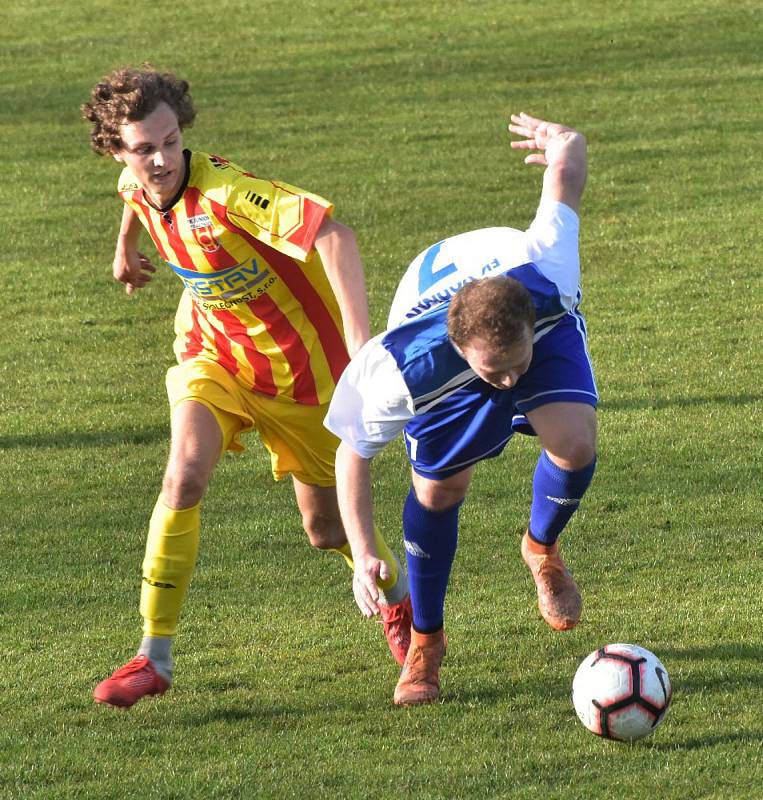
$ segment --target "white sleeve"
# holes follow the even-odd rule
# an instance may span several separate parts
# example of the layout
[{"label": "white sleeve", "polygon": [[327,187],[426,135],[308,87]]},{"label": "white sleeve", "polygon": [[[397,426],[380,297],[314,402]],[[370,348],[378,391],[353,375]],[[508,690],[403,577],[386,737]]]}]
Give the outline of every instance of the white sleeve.
[{"label": "white sleeve", "polygon": [[527,249],[529,257],[545,277],[555,283],[559,290],[562,301],[568,309],[573,307],[577,301],[580,281],[580,267],[578,243],[579,221],[577,213],[568,206],[557,201],[541,201],[535,218],[527,231]]},{"label": "white sleeve", "polygon": [[414,415],[413,400],[394,359],[381,342],[384,334],[380,334],[367,342],[353,358],[341,376],[334,393],[323,425],[364,458],[371,458],[383,449],[386,444],[396,437]]}]

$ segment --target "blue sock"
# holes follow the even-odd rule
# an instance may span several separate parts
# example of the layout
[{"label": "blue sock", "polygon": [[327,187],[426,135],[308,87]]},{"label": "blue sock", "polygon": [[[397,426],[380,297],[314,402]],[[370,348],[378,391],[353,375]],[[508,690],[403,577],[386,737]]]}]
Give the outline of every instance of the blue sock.
[{"label": "blue sock", "polygon": [[416,630],[422,633],[438,631],[443,625],[445,599],[450,572],[457,548],[459,503],[443,511],[429,511],[418,502],[412,486],[403,508],[403,529],[410,591],[413,610],[413,623]]},{"label": "blue sock", "polygon": [[543,545],[553,545],[572,515],[577,509],[582,498],[592,479],[596,465],[596,457],[585,467],[575,471],[564,470],[552,462],[544,449],[538,460],[533,480],[533,495],[529,528],[532,538]]}]

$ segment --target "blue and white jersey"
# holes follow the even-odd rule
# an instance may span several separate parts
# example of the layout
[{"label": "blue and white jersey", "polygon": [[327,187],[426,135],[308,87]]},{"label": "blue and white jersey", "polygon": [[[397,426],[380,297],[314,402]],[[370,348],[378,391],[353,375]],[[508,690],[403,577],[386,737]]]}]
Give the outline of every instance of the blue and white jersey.
[{"label": "blue and white jersey", "polygon": [[567,316],[579,315],[577,308],[580,301],[578,241],[579,216],[563,203],[543,201],[530,228],[525,233],[511,228],[489,228],[453,236],[434,245],[415,258],[404,275],[393,300],[387,331],[371,339],[352,360],[338,382],[324,425],[366,459],[376,454],[415,416],[425,413],[470,383],[481,381],[452,345],[447,334],[447,312],[450,299],[464,283],[484,277],[507,275],[526,285],[536,309],[535,343]]},{"label": "blue and white jersey", "polygon": [[[387,328],[391,330],[449,301],[458,289],[468,281],[503,274],[510,274],[525,283],[520,277],[512,274],[511,270],[532,264],[540,276],[553,286],[560,314],[573,309],[580,301],[580,270],[578,250],[579,219],[576,213],[566,205],[553,201],[543,201],[530,228],[525,232],[506,227],[487,228],[456,235],[432,245],[413,260],[400,281],[389,314]],[[540,311],[546,318],[539,320],[541,330],[553,321],[554,310],[549,306]],[[533,293],[533,280],[526,269],[524,275],[531,281],[527,285]],[[544,294],[547,289],[538,287]]]}]

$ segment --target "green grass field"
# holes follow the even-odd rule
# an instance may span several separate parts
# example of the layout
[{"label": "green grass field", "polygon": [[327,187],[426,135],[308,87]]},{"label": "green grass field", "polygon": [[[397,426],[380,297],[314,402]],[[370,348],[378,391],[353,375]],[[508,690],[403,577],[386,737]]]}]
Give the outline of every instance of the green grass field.
[{"label": "green grass field", "polygon": [[[751,0],[440,2],[220,0],[214,5],[28,1],[4,4],[0,49],[0,195],[3,212],[0,297],[5,333],[0,356],[0,798],[388,798],[758,798],[763,796],[763,627],[761,520],[761,126],[763,11]],[[78,109],[93,83],[112,67],[147,60],[188,77],[200,113],[186,143],[328,196],[358,235],[367,271],[374,330],[380,330],[398,278],[415,253],[444,236],[478,227],[530,223],[542,176],[508,148],[508,113],[522,110],[579,127],[590,139],[590,176],[581,216],[584,301],[601,396],[599,470],[583,507],[564,535],[564,551],[585,595],[585,620],[569,634],[555,634],[540,621],[518,544],[527,519],[535,443],[515,440],[500,461],[478,471],[462,517],[461,539],[446,610],[450,648],[443,670],[443,703],[413,710],[395,710],[390,699],[398,675],[377,625],[361,620],[352,600],[349,571],[338,558],[309,550],[287,484],[273,484],[264,452],[253,437],[247,454],[223,460],[205,500],[201,553],[176,646],[176,681],[171,693],[122,713],[92,703],[92,686],[134,653],[141,632],[137,604],[146,527],[166,459],[168,428],[163,376],[171,362],[172,318],[180,286],[167,269],[133,299],[111,280],[111,256],[121,208],[115,194],[116,164],[93,156]],[[578,724],[568,696],[576,664],[596,646],[630,640],[656,651],[671,674],[676,698],[666,722],[651,738],[629,746],[598,740]],[[400,551],[400,511],[409,480],[401,446],[380,455],[375,472],[378,521]]]}]

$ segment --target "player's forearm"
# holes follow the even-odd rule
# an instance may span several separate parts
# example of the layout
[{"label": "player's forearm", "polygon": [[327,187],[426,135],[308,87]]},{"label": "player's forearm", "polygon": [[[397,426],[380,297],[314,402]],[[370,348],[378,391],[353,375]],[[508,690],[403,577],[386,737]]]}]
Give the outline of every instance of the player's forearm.
[{"label": "player's forearm", "polygon": [[374,533],[372,501],[370,459],[363,458],[342,441],[336,453],[336,472],[338,504],[346,535],[355,560],[367,556],[377,557]]},{"label": "player's forearm", "polygon": [[587,143],[585,137],[578,132],[570,131],[559,137],[561,141],[549,146],[547,150],[548,165],[545,171],[543,181],[543,198],[561,202],[578,212],[587,177]]},{"label": "player's forearm", "polygon": [[369,338],[370,334],[367,298],[363,266],[354,233],[351,229],[332,220],[328,220],[322,227],[316,240],[316,245],[339,306],[342,315],[345,337],[350,356],[354,355]]},{"label": "player's forearm", "polygon": [[123,212],[119,231],[117,239],[117,250],[136,249],[141,227],[141,223],[137,215],[130,206],[125,204],[123,208]]}]

